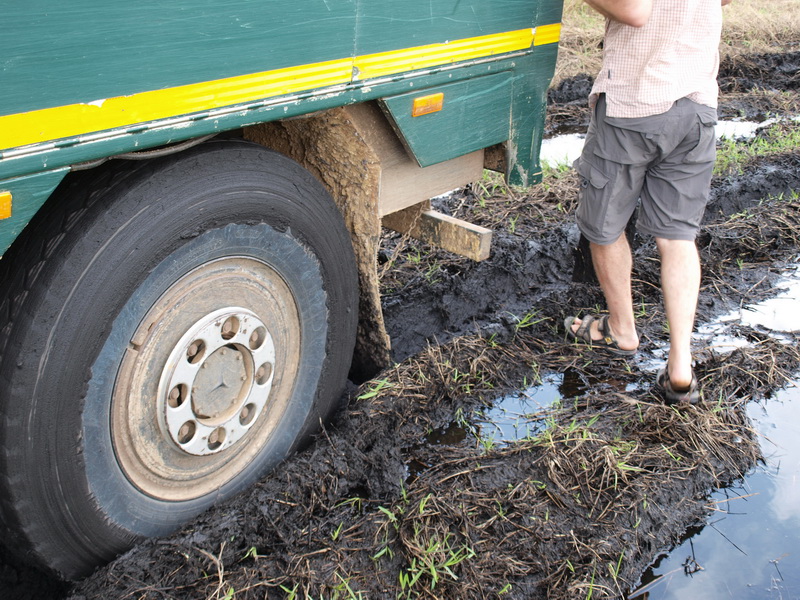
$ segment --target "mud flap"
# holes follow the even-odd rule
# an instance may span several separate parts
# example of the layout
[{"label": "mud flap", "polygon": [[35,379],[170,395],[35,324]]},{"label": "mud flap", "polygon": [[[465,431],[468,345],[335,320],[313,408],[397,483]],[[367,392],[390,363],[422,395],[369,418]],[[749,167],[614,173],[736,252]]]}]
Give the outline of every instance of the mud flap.
[{"label": "mud flap", "polygon": [[[391,364],[390,341],[385,329],[380,299],[377,266],[377,254],[381,231],[381,222],[378,208],[380,181],[380,161],[357,133],[346,109],[338,108],[308,118],[262,124],[245,130],[245,138],[283,153],[301,164],[327,187],[343,215],[347,227],[350,232],[359,276],[359,325],[350,376],[355,381],[366,380]],[[353,131],[352,135],[343,135],[342,131]]]}]

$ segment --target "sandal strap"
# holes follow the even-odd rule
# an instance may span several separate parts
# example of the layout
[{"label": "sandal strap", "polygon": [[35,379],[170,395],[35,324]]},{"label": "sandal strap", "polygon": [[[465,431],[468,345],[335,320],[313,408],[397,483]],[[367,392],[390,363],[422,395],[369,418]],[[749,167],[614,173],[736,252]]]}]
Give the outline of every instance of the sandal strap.
[{"label": "sandal strap", "polygon": [[581,324],[575,332],[575,335],[583,340],[588,344],[591,345],[593,341],[591,335],[591,324],[596,318],[590,315],[587,315],[581,319]]},{"label": "sandal strap", "polygon": [[673,386],[668,371],[668,366],[665,366],[659,373],[657,380],[657,385],[660,386],[667,401],[673,403],[687,402],[691,404],[697,403],[700,398],[699,382],[693,369],[692,378],[688,389],[684,390],[676,390]]},{"label": "sandal strap", "polygon": [[618,342],[612,334],[608,323],[609,319],[609,315],[604,315],[598,319],[598,330],[603,337],[605,344],[610,345],[617,345],[618,347]]}]

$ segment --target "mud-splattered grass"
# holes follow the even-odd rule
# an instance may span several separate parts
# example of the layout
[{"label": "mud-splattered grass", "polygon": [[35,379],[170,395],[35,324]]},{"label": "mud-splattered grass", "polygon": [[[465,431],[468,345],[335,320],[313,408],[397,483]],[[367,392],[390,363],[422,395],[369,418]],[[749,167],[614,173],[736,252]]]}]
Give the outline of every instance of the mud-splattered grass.
[{"label": "mud-splattered grass", "polygon": [[714,173],[719,176],[734,175],[742,175],[749,165],[759,158],[769,156],[795,152],[800,145],[800,122],[796,121],[779,122],[772,126],[763,128],[754,139],[745,145],[729,138],[720,141]]},{"label": "mud-splattered grass", "polygon": [[[652,243],[635,238],[635,301],[643,345],[640,359],[616,361],[564,340],[561,324],[566,314],[595,310],[602,297],[587,273],[570,272],[579,242],[572,218],[577,185],[573,172],[554,173],[532,190],[510,190],[493,178],[440,201],[439,209],[495,229],[493,258],[479,265],[389,234],[382,249],[387,318],[401,362],[351,393],[350,404],[313,444],[237,499],[214,508],[174,535],[145,542],[73,588],[72,599],[336,599],[459,598],[590,599],[618,597],[635,585],[644,569],[690,525],[709,514],[708,492],[742,477],[761,457],[743,405],[768,396],[796,376],[800,366],[797,338],[783,344],[751,327],[735,332],[751,344],[724,356],[700,345],[694,350],[705,403],[698,407],[665,407],[652,392],[652,360],[667,338],[658,284],[658,261]],[[780,154],[748,157],[739,176],[732,172],[714,180],[713,198],[699,243],[705,268],[699,315],[703,320],[771,293],[778,270],[798,253],[800,157],[795,149]],[[534,435],[503,445],[484,438],[469,420],[507,393],[551,373],[570,373],[582,389],[549,408],[527,416]],[[459,443],[433,446],[428,435],[456,424],[466,432]]]},{"label": "mud-splattered grass", "polygon": [[[688,520],[704,516],[708,491],[742,476],[760,457],[741,403],[783,385],[800,364],[797,349],[762,338],[753,350],[706,358],[700,366],[707,403],[701,407],[666,407],[649,393],[627,394],[597,390],[531,416],[546,426],[535,437],[489,450],[476,440],[438,449],[433,456],[422,442],[426,433],[492,401],[500,391],[530,373],[590,363],[598,370],[614,366],[570,345],[543,341],[535,329],[516,332],[503,344],[472,335],[427,350],[362,387],[352,406],[313,448],[286,464],[234,506],[216,508],[181,533],[164,540],[145,543],[80,586],[89,597],[144,598],[612,598],[636,584],[643,565],[683,532]],[[407,464],[429,465],[410,477]]]}]

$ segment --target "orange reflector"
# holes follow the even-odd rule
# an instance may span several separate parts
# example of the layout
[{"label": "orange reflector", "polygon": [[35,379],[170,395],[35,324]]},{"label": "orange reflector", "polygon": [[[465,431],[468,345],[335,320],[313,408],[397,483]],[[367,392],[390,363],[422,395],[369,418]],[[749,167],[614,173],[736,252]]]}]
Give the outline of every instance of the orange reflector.
[{"label": "orange reflector", "polygon": [[5,219],[11,217],[12,211],[12,196],[11,192],[0,191],[0,219]]},{"label": "orange reflector", "polygon": [[443,107],[443,103],[444,93],[437,93],[431,95],[415,98],[413,102],[412,117],[416,117],[435,112],[441,111]]}]

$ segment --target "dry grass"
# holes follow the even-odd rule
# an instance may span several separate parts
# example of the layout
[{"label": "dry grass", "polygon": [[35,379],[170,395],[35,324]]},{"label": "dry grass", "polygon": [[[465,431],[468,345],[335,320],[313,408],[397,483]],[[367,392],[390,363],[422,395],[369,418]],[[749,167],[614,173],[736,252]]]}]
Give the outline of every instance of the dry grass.
[{"label": "dry grass", "polygon": [[772,52],[784,52],[797,49],[800,42],[800,5],[797,0],[770,0],[766,3],[762,0],[735,0],[723,11],[724,19],[722,54],[730,54]]},{"label": "dry grass", "polygon": [[[800,7],[797,0],[733,0],[732,4],[724,8],[724,24],[720,51],[722,56],[769,52],[785,52],[797,48],[800,43]],[[554,79],[554,85],[566,78],[585,73],[594,76],[601,66],[600,44],[603,36],[604,20],[581,0],[565,0],[559,56]]]},{"label": "dry grass", "polygon": [[587,73],[593,76],[599,71],[601,63],[601,50],[600,46],[604,31],[604,19],[581,0],[565,0],[563,14],[561,39],[559,43],[559,52],[553,86],[562,80],[583,73]]}]

